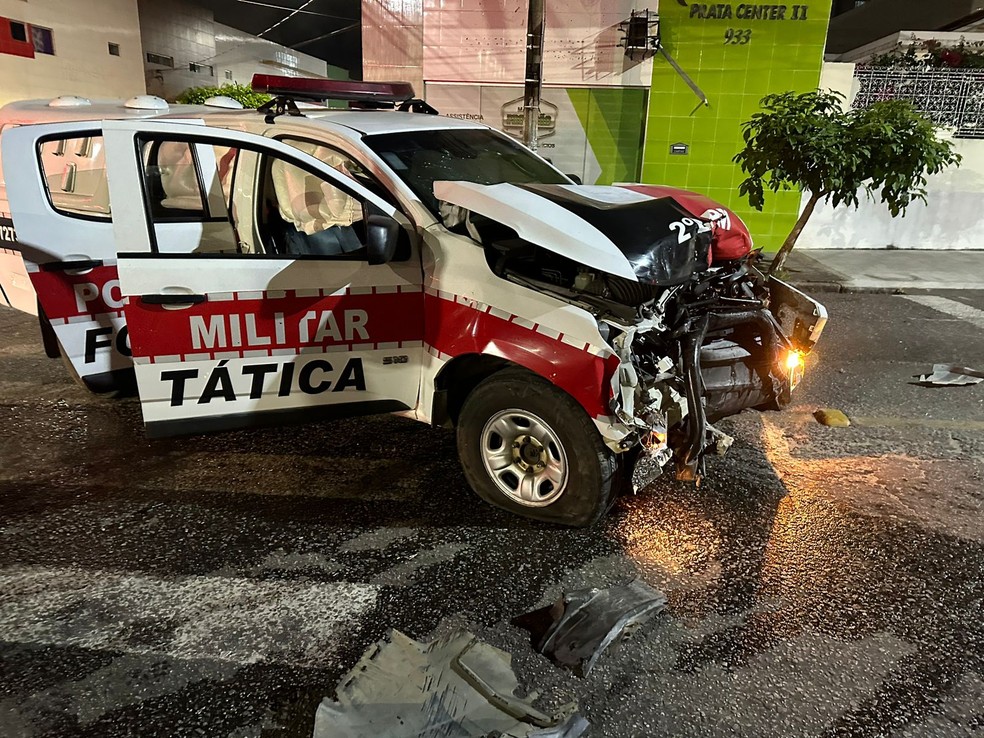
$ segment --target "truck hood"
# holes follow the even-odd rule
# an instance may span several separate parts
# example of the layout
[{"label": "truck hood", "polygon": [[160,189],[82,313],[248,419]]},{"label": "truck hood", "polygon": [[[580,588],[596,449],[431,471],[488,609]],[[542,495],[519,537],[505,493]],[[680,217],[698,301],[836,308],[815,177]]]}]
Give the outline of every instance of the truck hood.
[{"label": "truck hood", "polygon": [[677,284],[692,275],[698,251],[696,236],[706,232],[709,245],[709,226],[691,214],[671,197],[656,197],[619,187],[580,185],[505,184],[484,185],[459,181],[438,181],[433,185],[437,199],[491,219],[513,229],[519,238],[585,266],[632,281],[654,284]]},{"label": "truck hood", "polygon": [[[510,184],[483,185],[464,181],[436,181],[434,185],[434,192],[437,199],[489,218],[512,228],[520,238],[589,267],[634,281],[639,281],[631,264],[615,243],[599,230],[565,208],[521,186]],[[621,189],[622,198],[636,198],[639,194]]]}]

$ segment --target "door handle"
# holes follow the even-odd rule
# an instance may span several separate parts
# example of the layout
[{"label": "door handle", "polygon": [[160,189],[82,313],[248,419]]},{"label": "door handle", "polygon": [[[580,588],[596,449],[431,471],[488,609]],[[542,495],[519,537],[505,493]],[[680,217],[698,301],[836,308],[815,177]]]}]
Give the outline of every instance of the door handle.
[{"label": "door handle", "polygon": [[69,261],[58,261],[45,263],[39,267],[43,271],[51,271],[86,270],[98,267],[103,265],[103,260],[73,260]]},{"label": "door handle", "polygon": [[159,305],[190,305],[204,303],[207,299],[207,295],[191,294],[151,294],[140,296],[141,301],[146,304]]}]

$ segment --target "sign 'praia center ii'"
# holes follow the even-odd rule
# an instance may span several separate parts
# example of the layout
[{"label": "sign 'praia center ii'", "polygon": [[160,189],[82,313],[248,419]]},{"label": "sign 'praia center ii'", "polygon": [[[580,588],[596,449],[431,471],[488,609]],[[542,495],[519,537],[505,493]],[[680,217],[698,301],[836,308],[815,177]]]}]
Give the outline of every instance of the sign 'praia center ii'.
[{"label": "sign 'praia center ii'", "polygon": [[704,4],[700,3],[689,4],[684,0],[678,0],[679,4],[685,7],[689,5],[690,18],[712,20],[733,20],[804,21],[808,19],[808,5],[765,4],[743,3],[739,4],[727,3]]}]

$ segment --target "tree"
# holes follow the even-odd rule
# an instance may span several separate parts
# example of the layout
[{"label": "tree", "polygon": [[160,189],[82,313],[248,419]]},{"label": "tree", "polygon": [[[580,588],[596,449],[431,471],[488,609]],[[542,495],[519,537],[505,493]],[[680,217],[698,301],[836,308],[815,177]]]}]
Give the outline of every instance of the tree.
[{"label": "tree", "polygon": [[202,104],[207,99],[214,96],[226,96],[238,101],[246,108],[256,108],[263,104],[271,99],[270,95],[253,91],[249,86],[236,84],[226,84],[220,87],[210,86],[193,87],[185,90],[177,96],[176,101],[181,104]]},{"label": "tree", "polygon": [[843,96],[835,91],[801,93],[787,92],[763,97],[761,111],[742,124],[745,148],[733,158],[747,176],[738,189],[758,211],[763,209],[766,188],[772,191],[800,189],[810,194],[806,205],[773,261],[770,273],[779,271],[820,201],[837,206],[844,204],[857,207],[861,193],[885,203],[894,217],[902,214],[913,200],[926,201],[925,178],[961,161],[950,140],[939,139],[935,125],[916,111],[909,102],[897,100],[880,101],[863,110],[843,110]]}]

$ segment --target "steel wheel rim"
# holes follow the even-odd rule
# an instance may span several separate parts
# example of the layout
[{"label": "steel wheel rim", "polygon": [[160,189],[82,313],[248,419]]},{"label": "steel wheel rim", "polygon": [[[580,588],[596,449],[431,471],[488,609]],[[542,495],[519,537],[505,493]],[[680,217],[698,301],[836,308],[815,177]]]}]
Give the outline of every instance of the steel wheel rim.
[{"label": "steel wheel rim", "polygon": [[569,466],[565,450],[556,433],[543,419],[528,411],[517,409],[507,409],[494,414],[484,425],[480,438],[482,462],[487,473],[500,492],[518,504],[530,507],[544,507],[553,503],[564,493],[569,477]]}]

